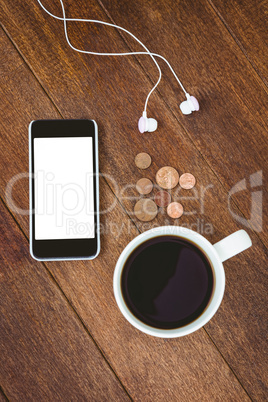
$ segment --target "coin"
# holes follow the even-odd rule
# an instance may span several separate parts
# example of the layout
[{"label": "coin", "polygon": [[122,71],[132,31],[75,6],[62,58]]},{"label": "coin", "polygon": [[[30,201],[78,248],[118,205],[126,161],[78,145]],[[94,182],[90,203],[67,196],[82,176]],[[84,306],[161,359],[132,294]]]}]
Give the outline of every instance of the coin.
[{"label": "coin", "polygon": [[173,202],[169,204],[167,208],[167,212],[170,217],[175,219],[181,217],[183,213],[183,207],[180,203],[176,202]]},{"label": "coin", "polygon": [[145,178],[141,178],[136,184],[136,188],[139,193],[143,195],[149,194],[152,190],[153,188],[153,184],[150,179]]},{"label": "coin", "polygon": [[134,211],[135,214],[138,219],[145,222],[153,220],[157,214],[158,210],[156,203],[150,199],[144,198],[142,198],[135,204]]},{"label": "coin", "polygon": [[194,187],[196,182],[196,180],[194,176],[190,173],[185,173],[181,175],[179,181],[180,186],[184,189],[190,189]]},{"label": "coin", "polygon": [[177,170],[172,167],[168,166],[165,166],[158,170],[157,174],[156,175],[156,181],[159,186],[165,189],[171,189],[175,187],[178,183],[179,179],[179,175],[177,171]]},{"label": "coin", "polygon": [[145,153],[140,153],[136,155],[135,159],[135,163],[137,167],[141,169],[145,169],[149,167],[151,164],[151,158],[149,154]]},{"label": "coin", "polygon": [[160,207],[165,207],[169,204],[171,200],[171,196],[167,191],[161,190],[157,192],[154,198],[156,204]]}]

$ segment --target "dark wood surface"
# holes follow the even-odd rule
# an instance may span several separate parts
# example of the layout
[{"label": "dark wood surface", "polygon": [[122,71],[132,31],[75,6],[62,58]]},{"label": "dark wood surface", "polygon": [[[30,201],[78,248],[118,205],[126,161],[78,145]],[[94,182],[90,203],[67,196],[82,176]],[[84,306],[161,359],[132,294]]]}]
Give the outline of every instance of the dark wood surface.
[{"label": "dark wood surface", "polygon": [[[153,51],[167,57],[188,90],[200,99],[200,112],[189,116],[180,115],[179,104],[183,99],[182,92],[163,63],[163,81],[149,102],[147,114],[158,119],[159,127],[155,133],[140,135],[137,129],[137,121],[141,114],[146,96],[158,76],[155,67],[147,56],[112,58],[96,57],[74,53],[65,42],[62,23],[47,16],[35,1],[28,2],[1,0],[1,102],[0,117],[2,153],[1,168],[1,241],[0,304],[1,308],[0,347],[0,383],[5,400],[83,400],[214,401],[267,400],[267,363],[265,359],[267,322],[266,301],[267,232],[265,228],[265,208],[260,209],[260,195],[264,195],[264,186],[259,185],[258,217],[263,216],[262,226],[256,216],[247,230],[253,241],[252,248],[226,262],[226,291],[221,307],[211,321],[202,329],[187,337],[169,340],[154,338],[141,333],[128,324],[118,309],[113,296],[112,279],[116,261],[124,247],[138,234],[152,227],[165,224],[184,224],[200,232],[213,243],[236,230],[245,227],[233,214],[249,220],[251,207],[250,175],[260,171],[264,173],[267,156],[267,90],[266,83],[264,2],[238,1],[225,2],[216,0],[195,2],[151,1],[66,1],[67,16],[113,21],[134,33]],[[113,206],[110,212],[101,216],[101,254],[93,262],[37,262],[31,259],[28,250],[28,216],[16,213],[6,198],[6,186],[12,177],[28,170],[28,125],[31,120],[47,118],[94,118],[99,126],[100,170],[104,175],[100,183],[101,209]],[[180,173],[191,171],[197,177],[196,198],[183,200],[186,211],[197,211],[174,222],[161,212],[149,225],[139,222],[132,214],[134,201],[126,198],[137,194],[131,187],[143,174],[154,180],[156,170],[165,165],[175,166]],[[76,46],[97,51],[117,51],[142,50],[128,36],[113,29],[73,23],[69,27],[71,40]],[[28,208],[28,182],[26,177],[14,186],[13,197],[18,206],[24,210]],[[154,162],[144,174],[134,166],[134,158],[139,151],[149,152]],[[232,215],[228,208],[228,193],[233,186],[245,178],[248,187],[231,198]],[[57,15],[61,15],[60,4],[44,0],[44,5]],[[207,188],[202,209],[200,203],[202,188]],[[184,191],[176,195],[186,197],[189,193]]]},{"label": "dark wood surface", "polygon": [[227,2],[215,0],[210,0],[211,5],[214,7],[215,11],[219,16],[240,48],[267,86],[268,75],[266,58],[267,60],[267,48],[268,38],[266,26],[268,10],[268,6],[267,1],[247,1],[231,0]]},{"label": "dark wood surface", "polygon": [[7,400],[7,399],[3,391],[2,390],[1,388],[0,390],[0,401],[3,402],[1,401],[6,402]]}]

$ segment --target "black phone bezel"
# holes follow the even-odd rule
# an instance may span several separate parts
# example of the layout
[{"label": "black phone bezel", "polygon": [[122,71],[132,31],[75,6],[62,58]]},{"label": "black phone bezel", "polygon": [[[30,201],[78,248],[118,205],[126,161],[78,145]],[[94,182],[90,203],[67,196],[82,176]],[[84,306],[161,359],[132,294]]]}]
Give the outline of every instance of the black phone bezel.
[{"label": "black phone bezel", "polygon": [[[30,128],[30,178],[31,184],[30,189],[31,205],[30,209],[31,219],[31,225],[30,229],[31,235],[30,243],[31,253],[33,257],[39,260],[60,259],[89,259],[93,258],[98,254],[99,248],[99,221],[98,177],[97,132],[96,123],[92,120],[36,120],[31,123]],[[93,182],[94,188],[94,224],[95,238],[58,239],[38,240],[35,239],[35,200],[34,155],[34,139],[36,138],[77,137],[91,137],[93,141],[93,162],[94,178]]]}]

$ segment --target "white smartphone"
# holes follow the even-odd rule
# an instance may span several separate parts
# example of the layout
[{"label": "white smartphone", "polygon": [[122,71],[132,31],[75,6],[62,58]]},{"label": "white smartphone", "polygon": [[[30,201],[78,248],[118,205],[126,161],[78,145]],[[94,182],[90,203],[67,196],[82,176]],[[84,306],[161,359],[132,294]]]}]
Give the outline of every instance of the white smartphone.
[{"label": "white smartphone", "polygon": [[40,260],[65,260],[92,259],[96,257],[100,250],[99,221],[98,138],[97,123],[92,120],[37,120],[31,122],[29,126],[30,214],[30,252],[33,258]]}]

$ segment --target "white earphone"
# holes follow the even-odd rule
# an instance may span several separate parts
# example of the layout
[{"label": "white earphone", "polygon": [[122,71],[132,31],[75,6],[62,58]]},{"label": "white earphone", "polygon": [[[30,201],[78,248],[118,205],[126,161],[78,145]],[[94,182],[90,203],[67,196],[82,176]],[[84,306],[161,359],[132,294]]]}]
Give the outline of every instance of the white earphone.
[{"label": "white earphone", "polygon": [[154,118],[147,118],[147,113],[145,112],[144,111],[142,117],[140,117],[138,124],[139,131],[142,133],[147,132],[152,132],[156,130],[157,128],[158,123],[157,122]]},{"label": "white earphone", "polygon": [[[156,120],[152,118],[147,118],[147,106],[149,98],[152,93],[156,88],[160,81],[162,76],[162,72],[160,67],[154,57],[160,58],[165,61],[185,94],[186,98],[186,101],[184,101],[180,104],[180,108],[183,114],[186,115],[190,114],[194,111],[199,111],[199,104],[197,100],[194,96],[190,96],[186,91],[173,69],[169,63],[164,57],[160,55],[155,53],[151,53],[145,45],[134,35],[130,32],[124,28],[117,25],[102,21],[89,19],[66,18],[64,6],[62,0],[59,0],[61,4],[62,9],[63,17],[56,16],[48,11],[43,5],[40,0],[37,0],[40,5],[45,12],[54,18],[60,20],[64,22],[64,27],[65,37],[68,44],[72,49],[78,52],[83,53],[102,56],[121,56],[138,55],[145,54],[150,56],[154,62],[159,72],[159,76],[158,80],[147,96],[143,113],[139,120],[138,125],[139,130],[141,133],[148,132],[152,132],[156,130],[158,125]],[[128,34],[136,40],[146,51],[144,52],[113,53],[103,53],[88,51],[76,48],[71,44],[68,36],[67,27],[67,21],[84,22],[88,22],[100,24],[110,26],[122,30]]]},{"label": "white earphone", "polygon": [[199,104],[197,100],[194,96],[190,96],[187,92],[186,96],[187,100],[182,102],[180,105],[180,108],[183,114],[186,115],[193,113],[191,112],[193,111],[198,111],[199,109]]}]

